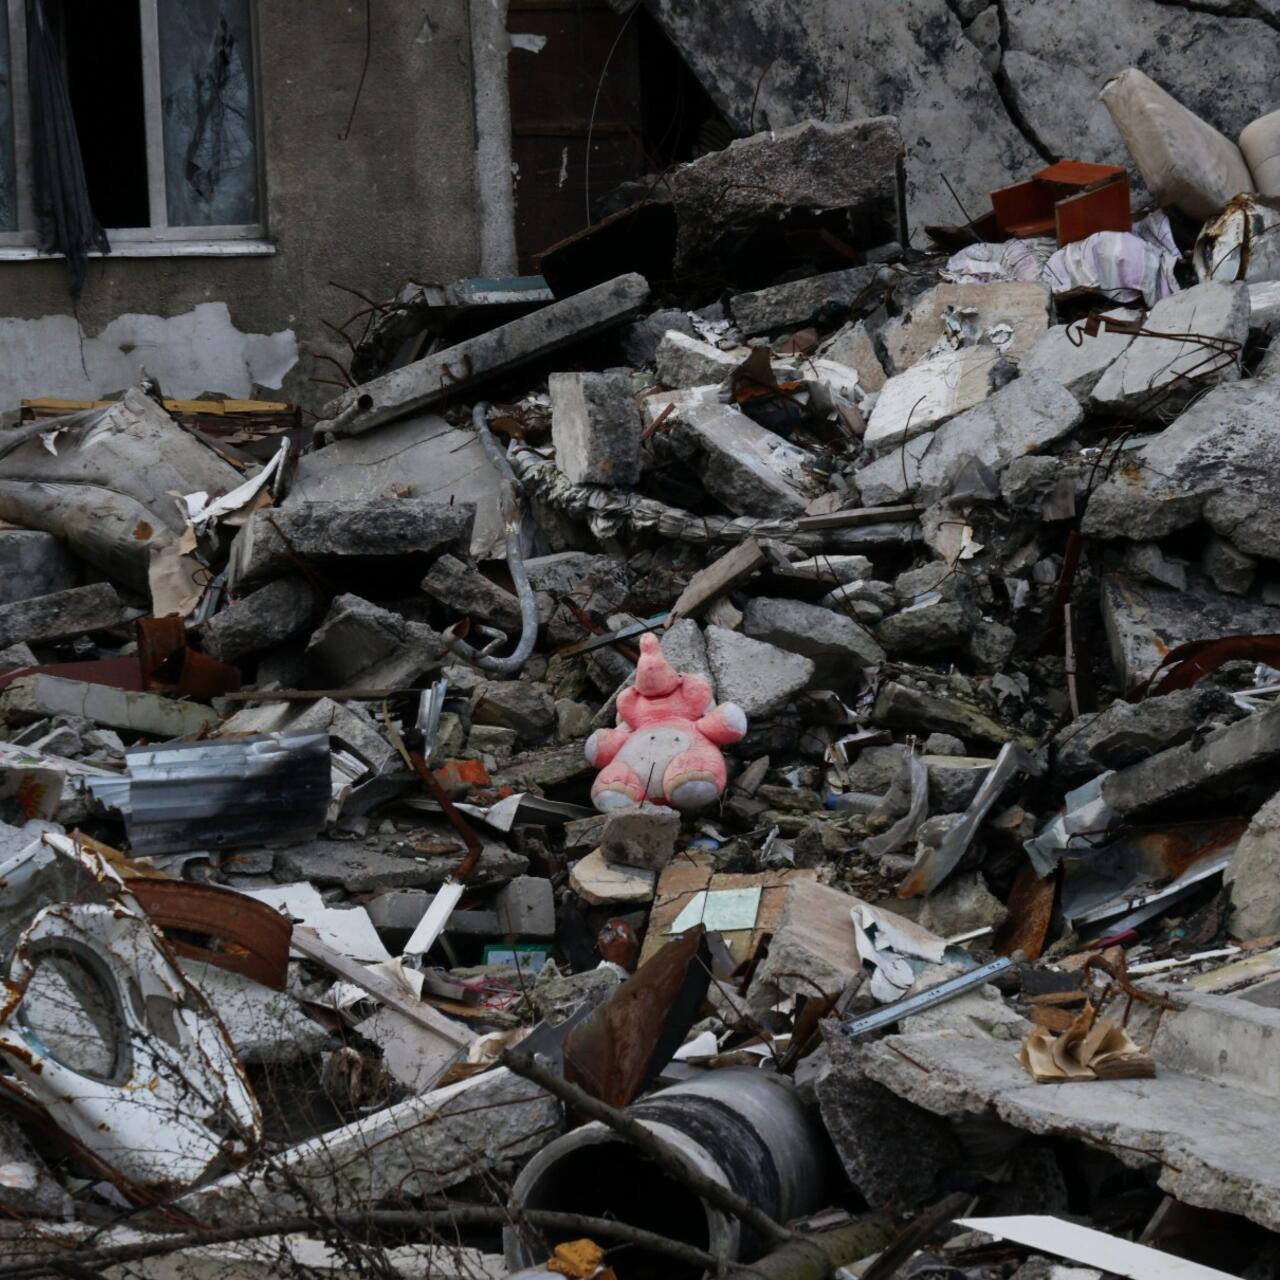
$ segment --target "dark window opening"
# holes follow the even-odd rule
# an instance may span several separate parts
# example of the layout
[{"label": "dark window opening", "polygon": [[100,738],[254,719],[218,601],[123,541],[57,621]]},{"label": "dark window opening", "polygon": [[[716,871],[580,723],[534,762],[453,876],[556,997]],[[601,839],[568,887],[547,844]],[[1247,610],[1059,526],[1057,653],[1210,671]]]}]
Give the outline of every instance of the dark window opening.
[{"label": "dark window opening", "polygon": [[724,146],[734,135],[665,34],[642,6],[620,15],[603,0],[510,0],[507,29],[517,37],[508,59],[516,204],[516,240],[522,270],[530,270],[541,251],[596,221],[645,197],[671,165]]},{"label": "dark window opening", "polygon": [[50,21],[58,27],[64,52],[67,83],[78,136],[90,202],[99,221],[106,229],[148,227],[150,216],[139,0],[57,0],[46,5]]}]

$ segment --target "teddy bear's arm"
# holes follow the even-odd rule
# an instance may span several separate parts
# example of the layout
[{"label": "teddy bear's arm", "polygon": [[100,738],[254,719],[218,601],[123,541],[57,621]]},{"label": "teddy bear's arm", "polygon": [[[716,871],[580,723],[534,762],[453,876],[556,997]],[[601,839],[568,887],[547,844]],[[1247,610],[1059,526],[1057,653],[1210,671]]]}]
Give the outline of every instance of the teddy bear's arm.
[{"label": "teddy bear's arm", "polygon": [[597,729],[587,740],[584,750],[587,761],[594,768],[603,768],[612,762],[632,733],[631,728],[623,726],[611,729]]},{"label": "teddy bear's arm", "polygon": [[737,704],[726,702],[719,705],[696,722],[695,728],[712,743],[723,746],[739,741],[745,736],[747,729],[747,720],[744,712]]}]

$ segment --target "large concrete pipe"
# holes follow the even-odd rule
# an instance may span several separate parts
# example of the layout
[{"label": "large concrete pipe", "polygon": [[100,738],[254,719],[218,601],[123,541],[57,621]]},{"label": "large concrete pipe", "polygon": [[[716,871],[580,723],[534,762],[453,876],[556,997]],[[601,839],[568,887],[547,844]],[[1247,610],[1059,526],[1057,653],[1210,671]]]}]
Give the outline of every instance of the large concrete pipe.
[{"label": "large concrete pipe", "polygon": [[[629,1113],[690,1158],[700,1170],[742,1194],[780,1223],[812,1211],[825,1203],[823,1144],[789,1082],[750,1067],[719,1070],[653,1094],[629,1108]],[[580,1127],[544,1147],[525,1167],[512,1188],[511,1207],[579,1213],[612,1218],[680,1240],[728,1258],[749,1261],[759,1256],[763,1246],[748,1229],[690,1193],[607,1127],[597,1122]],[[547,1254],[527,1229],[508,1227],[504,1233],[506,1260],[513,1270],[542,1263]],[[627,1276],[651,1275],[677,1280],[687,1273],[670,1260],[627,1249]],[[571,1237],[542,1233],[549,1247]]]}]

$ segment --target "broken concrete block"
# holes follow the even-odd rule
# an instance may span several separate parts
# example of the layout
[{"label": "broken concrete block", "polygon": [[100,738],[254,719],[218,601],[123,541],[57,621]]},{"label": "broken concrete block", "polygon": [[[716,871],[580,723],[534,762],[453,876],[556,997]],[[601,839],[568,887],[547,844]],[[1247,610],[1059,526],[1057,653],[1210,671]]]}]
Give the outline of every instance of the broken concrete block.
[{"label": "broken concrete block", "polygon": [[344,392],[327,406],[324,417],[334,435],[362,434],[377,425],[464,393],[471,387],[579,339],[583,339],[634,316],[649,298],[649,288],[642,276],[630,274],[613,279],[511,321]]},{"label": "broken concrete block", "polygon": [[505,555],[505,530],[501,507],[499,477],[485,455],[476,432],[454,427],[437,414],[418,414],[364,436],[333,439],[326,447],[300,455],[284,507],[311,501],[342,501],[355,504],[405,498],[473,504],[475,519],[469,552],[477,561]]},{"label": "broken concrete block", "polygon": [[1241,839],[1223,878],[1229,890],[1232,909],[1229,930],[1232,939],[1247,940],[1280,935],[1280,794],[1276,794],[1257,811]]},{"label": "broken concrete block", "polygon": [[1007,907],[990,892],[980,872],[954,876],[924,899],[918,922],[925,928],[945,939],[983,928],[999,929],[1009,915]]},{"label": "broken concrete block", "polygon": [[421,583],[422,590],[446,607],[456,617],[465,617],[506,630],[518,632],[521,626],[521,611],[518,597],[495,584],[476,569],[454,556],[447,554],[439,556]]},{"label": "broken concrete block", "polygon": [[891,504],[912,496],[925,503],[946,493],[954,469],[972,457],[997,474],[1015,459],[1045,449],[1070,434],[1083,419],[1082,408],[1063,386],[1039,370],[1025,373],[978,405],[959,415],[929,434],[910,441],[858,471],[855,477],[864,502],[873,505]]},{"label": "broken concrete block", "polygon": [[887,376],[865,321],[860,320],[841,329],[818,348],[821,356],[854,369],[857,374],[859,387],[865,392],[878,392],[885,384]]},{"label": "broken concrete block", "polygon": [[1131,463],[1126,460],[1092,493],[1081,527],[1087,537],[1158,540],[1201,521],[1246,554],[1280,559],[1280,530],[1271,515],[1280,501],[1280,470],[1272,444],[1274,424],[1280,412],[1280,382],[1248,380],[1210,390],[1140,451]]},{"label": "broken concrete block", "polygon": [[[1091,397],[1094,407],[1104,412],[1167,420],[1170,408],[1184,405],[1215,384],[1237,380],[1240,376],[1239,359],[1210,348],[1191,338],[1180,340],[1149,336],[1136,337],[1098,380]],[[1242,349],[1249,331],[1249,292],[1244,284],[1210,281],[1170,295],[1153,306],[1144,325],[1156,333],[1197,335],[1236,344]]]},{"label": "broken concrete block", "polygon": [[827,322],[844,317],[850,309],[876,282],[877,267],[863,266],[817,275],[731,297],[729,305],[735,322],[742,333],[748,337],[798,327],[813,321]]},{"label": "broken concrete block", "polygon": [[734,407],[717,404],[688,405],[677,410],[675,427],[702,452],[700,474],[707,491],[734,514],[773,517],[803,514],[812,495],[813,483],[805,468],[811,457],[803,450],[761,426]]},{"label": "broken concrete block", "polygon": [[1107,82],[1100,95],[1147,187],[1159,205],[1173,205],[1198,223],[1213,216],[1235,195],[1253,190],[1253,179],[1237,145],[1193,113],[1142,72],[1131,66]]},{"label": "broken concrete block", "polygon": [[801,654],[813,660],[819,674],[847,679],[862,669],[879,665],[885,658],[883,649],[863,626],[844,614],[820,606],[793,600],[756,597],[749,601],[744,615],[743,630],[747,636],[793,653]]},{"label": "broken concrete block", "polygon": [[569,372],[551,374],[548,382],[552,411],[552,439],[555,447],[557,468],[573,483],[632,486],[640,479],[640,451],[641,415],[633,395],[629,377],[623,373],[593,373]]},{"label": "broken concrete block", "polygon": [[1148,678],[1159,666],[1170,649],[1187,642],[1235,634],[1280,634],[1280,609],[1219,594],[1205,583],[1183,593],[1112,575],[1104,575],[1101,587],[1101,609],[1112,660],[1122,687],[1128,689]]},{"label": "broken concrete block", "polygon": [[515,730],[522,740],[533,743],[542,743],[554,734],[556,723],[555,703],[546,685],[527,681],[487,681],[478,688],[472,699],[472,716],[476,724],[495,725]]},{"label": "broken concrete block", "polygon": [[882,686],[869,717],[871,723],[882,727],[924,733],[937,731],[950,733],[962,738],[1002,745],[1014,736],[977,707],[958,698],[929,692],[894,682]]},{"label": "broken concrete block", "polygon": [[1175,804],[1226,796],[1248,781],[1274,771],[1274,763],[1280,756],[1280,706],[1273,706],[1244,719],[1147,758],[1134,765],[1110,775],[1102,785],[1103,800],[1120,815],[1126,818],[1167,808]]},{"label": "broken concrete block", "polygon": [[619,334],[619,343],[624,360],[629,367],[638,368],[654,365],[657,352],[663,338],[670,332],[678,332],[694,339],[698,335],[689,313],[674,308],[661,308],[624,325]]},{"label": "broken concrete block", "polygon": [[[554,895],[550,881],[542,877],[521,875],[514,878],[483,906],[453,911],[445,925],[445,933],[454,936],[501,938],[541,939],[554,937],[556,929]],[[435,895],[418,888],[399,888],[376,894],[367,905],[368,915],[377,929],[393,932],[410,932],[415,929],[434,900]]]},{"label": "broken concrete block", "polygon": [[492,906],[498,918],[502,935],[526,938],[553,938],[556,932],[555,899],[551,882],[546,877],[522,875],[514,878],[497,893]]},{"label": "broken concrete block", "polygon": [[109,583],[99,583],[32,597],[0,606],[0,649],[17,643],[40,644],[70,638],[93,631],[121,627],[143,615],[144,611],[126,604]]},{"label": "broken concrete block", "polygon": [[291,576],[275,580],[221,610],[201,627],[200,638],[203,649],[220,661],[234,663],[245,657],[271,648],[307,629],[316,617],[322,598],[306,578]]},{"label": "broken concrete block", "polygon": [[[837,1034],[823,1039],[833,1061],[816,1083],[815,1094],[823,1126],[852,1185],[872,1209],[898,1209],[924,1202],[934,1190],[942,1173],[961,1162],[961,1150],[946,1121],[902,1100],[880,1085],[866,1079],[846,1060],[846,1042]],[[901,1158],[904,1151],[911,1152],[911,1159]]]},{"label": "broken concrete block", "polygon": [[721,384],[742,361],[744,354],[726,352],[701,340],[676,331],[672,331],[665,334],[657,349],[655,363],[658,380],[670,388],[690,388]]},{"label": "broken concrete block", "polygon": [[600,852],[609,864],[641,868],[656,872],[661,871],[674,856],[680,832],[680,813],[666,806],[644,803],[635,807],[614,810],[607,814],[600,840]]},{"label": "broken concrete block", "polygon": [[747,1007],[759,1015],[787,996],[817,989],[834,1000],[862,971],[850,912],[860,900],[816,881],[795,879],[788,884],[786,899],[765,958],[757,968],[747,991]]},{"label": "broken concrete block", "polygon": [[262,509],[253,513],[233,542],[229,566],[233,589],[238,590],[297,569],[299,559],[315,564],[322,572],[340,568],[356,575],[380,563],[415,557],[422,559],[445,550],[465,549],[470,541],[475,508],[469,503],[446,504],[413,498],[363,503],[335,501],[298,503],[279,509]]},{"label": "broken concrete block", "polygon": [[713,255],[722,241],[793,210],[848,210],[862,240],[868,244],[883,243],[897,235],[897,191],[902,142],[896,118],[885,116],[834,125],[812,120],[735,141],[676,170],[670,180],[679,225],[677,258],[684,267]]},{"label": "broken concrete block", "polygon": [[63,591],[76,586],[81,579],[82,567],[61,542],[50,533],[24,529],[0,529],[0,607],[34,597]]},{"label": "broken concrete block", "polygon": [[977,793],[987,773],[994,764],[994,759],[965,755],[945,755],[925,754],[921,758],[929,774],[929,813],[948,815],[963,812]]},{"label": "broken concrete block", "polygon": [[597,849],[574,864],[570,871],[569,888],[588,905],[603,906],[631,903],[648,903],[653,899],[657,878],[656,871],[606,862],[602,850]]},{"label": "broken concrete block", "polygon": [[993,352],[1018,361],[1048,330],[1050,295],[1048,288],[1035,282],[1003,281],[991,283],[940,283],[916,299],[907,312],[887,323],[881,336],[892,367],[901,372],[914,366],[941,342],[991,346]]},{"label": "broken concrete block", "polygon": [[307,661],[324,681],[341,688],[404,688],[443,660],[447,650],[443,637],[430,626],[409,621],[398,614],[349,593],[335,599],[329,612],[306,646]]},{"label": "broken concrete block", "polygon": [[1152,755],[1193,739],[1203,726],[1230,723],[1246,715],[1226,690],[1203,685],[1143,699],[1133,704],[1119,699],[1101,712],[1073,721],[1062,729],[1053,739],[1055,771],[1073,788],[1107,769],[1124,769]]},{"label": "broken concrete block", "polygon": [[1201,568],[1217,588],[1224,593],[1241,596],[1247,595],[1252,587],[1257,568],[1256,558],[1245,554],[1225,539],[1214,536],[1207,540],[1201,559]]},{"label": "broken concrete block", "polygon": [[1128,577],[1139,582],[1150,583],[1184,592],[1188,587],[1187,562],[1168,556],[1157,543],[1145,542],[1126,543],[1121,549],[1115,567]]},{"label": "broken concrete block", "polygon": [[516,730],[496,725],[474,725],[467,736],[467,748],[471,752],[492,757],[497,764],[501,765],[509,761],[515,752],[518,736]]},{"label": "broken concrete block", "polygon": [[[1099,380],[1110,366],[1127,348],[1133,340],[1132,334],[1114,332],[1104,328],[1095,336],[1088,336],[1083,330],[1083,322],[1078,321],[1071,324],[1054,326],[1041,336],[1019,362],[1023,371],[1040,370],[1057,380],[1082,404],[1086,404]],[[1134,310],[1116,309],[1102,314],[1121,320],[1138,319],[1143,313]]]},{"label": "broken concrete block", "polygon": [[586,703],[564,698],[556,698],[555,707],[557,723],[556,732],[557,741],[562,744],[585,738],[590,735],[594,709]]},{"label": "broken concrete block", "polygon": [[886,382],[880,391],[868,422],[863,444],[873,452],[881,453],[929,431],[984,400],[1007,381],[1012,371],[994,347],[974,346],[940,352],[924,359]]},{"label": "broken concrete block", "polygon": [[[433,846],[447,849],[457,846],[447,853],[422,853],[411,844],[392,840],[381,843],[375,838],[362,844],[319,838],[275,850],[274,877],[283,882],[306,880],[316,885],[340,885],[349,893],[366,893],[385,888],[438,888],[456,871],[466,851],[449,828],[433,829],[428,832]],[[467,884],[474,887],[503,882],[529,871],[529,860],[501,843],[483,841],[481,857]],[[426,838],[421,836],[416,842],[420,847]]]},{"label": "broken concrete block", "polygon": [[[269,702],[242,709],[222,723],[218,732],[219,737],[274,733],[288,730],[292,733],[326,733],[377,772],[395,766],[399,755],[386,739],[384,731],[360,702],[339,702],[329,698],[322,698],[312,702]],[[437,742],[445,737],[443,729]]]},{"label": "broken concrete block", "polygon": [[963,579],[946,576],[945,567],[941,575],[933,573],[936,564],[926,566],[932,573],[920,585],[941,577],[941,584],[912,595],[909,605],[885,618],[875,629],[875,637],[887,653],[897,656],[915,656],[962,644],[981,618],[973,594]]},{"label": "broken concrete block", "polygon": [[416,1095],[281,1152],[270,1176],[232,1174],[195,1190],[176,1202],[203,1221],[225,1225],[260,1220],[264,1210],[282,1214],[327,1211],[360,1212],[363,1205],[407,1196],[428,1197],[542,1147],[563,1129],[561,1107],[551,1096],[501,1067],[421,1095]]},{"label": "broken concrete block", "polygon": [[586,778],[593,772],[579,741],[566,744],[535,748],[515,756],[494,775],[492,780],[495,787],[508,787],[514,790],[541,790],[552,787],[557,787]]},{"label": "broken concrete block", "polygon": [[135,692],[44,674],[36,674],[17,678],[0,692],[0,717],[21,721],[56,715],[75,715],[107,727],[162,738],[174,738],[196,733],[217,721],[219,717],[211,708],[196,703],[174,700],[150,692]]},{"label": "broken concrete block", "polygon": [[809,658],[713,625],[705,633],[708,657],[718,699],[740,706],[750,722],[753,717],[764,717],[780,709],[793,697],[809,685],[815,674],[815,664]]},{"label": "broken concrete block", "polygon": [[16,644],[0,649],[0,671],[7,668],[37,665],[38,659],[29,646],[22,644]]}]

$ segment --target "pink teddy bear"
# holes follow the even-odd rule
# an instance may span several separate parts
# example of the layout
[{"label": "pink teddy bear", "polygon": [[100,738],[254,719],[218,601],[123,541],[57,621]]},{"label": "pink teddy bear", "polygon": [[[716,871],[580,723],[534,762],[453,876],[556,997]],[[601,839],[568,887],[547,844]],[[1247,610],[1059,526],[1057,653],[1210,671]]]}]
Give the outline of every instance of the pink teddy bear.
[{"label": "pink teddy bear", "polygon": [[702,677],[678,674],[668,663],[656,635],[643,635],[635,684],[618,695],[616,728],[597,730],[585,743],[587,762],[601,770],[592,788],[593,804],[603,812],[649,801],[682,810],[697,810],[714,802],[726,786],[726,765],[719,747],[742,740],[747,728],[745,713],[734,703],[714,704],[710,683]]}]

